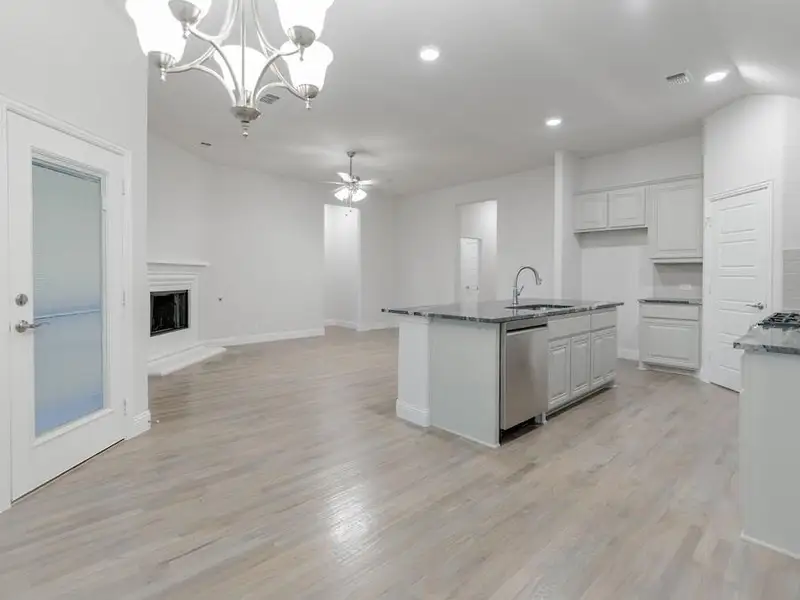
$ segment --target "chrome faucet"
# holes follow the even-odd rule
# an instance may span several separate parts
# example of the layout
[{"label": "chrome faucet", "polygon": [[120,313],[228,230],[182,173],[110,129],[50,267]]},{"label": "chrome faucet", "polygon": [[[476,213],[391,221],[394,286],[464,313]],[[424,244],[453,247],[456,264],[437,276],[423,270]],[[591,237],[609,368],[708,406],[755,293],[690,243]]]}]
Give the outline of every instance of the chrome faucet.
[{"label": "chrome faucet", "polygon": [[513,291],[512,290],[513,297],[512,305],[517,306],[519,302],[519,298],[524,288],[524,284],[521,288],[519,285],[519,278],[522,272],[529,269],[534,275],[536,284],[538,286],[542,284],[542,280],[537,270],[530,266],[522,266],[516,274]]}]

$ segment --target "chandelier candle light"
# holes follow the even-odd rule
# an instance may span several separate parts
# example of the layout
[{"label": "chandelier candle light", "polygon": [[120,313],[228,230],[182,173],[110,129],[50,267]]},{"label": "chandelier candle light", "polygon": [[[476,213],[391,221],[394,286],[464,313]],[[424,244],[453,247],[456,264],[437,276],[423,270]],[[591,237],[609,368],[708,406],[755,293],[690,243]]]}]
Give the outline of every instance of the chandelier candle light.
[{"label": "chandelier candle light", "polygon": [[[196,70],[210,75],[222,83],[229,94],[234,116],[242,123],[242,135],[247,137],[250,123],[262,114],[257,107],[258,100],[271,89],[282,88],[305,102],[308,109],[323,86],[327,69],[333,59],[333,53],[327,46],[317,41],[322,32],[326,12],[335,0],[276,0],[281,25],[289,40],[278,48],[269,44],[258,18],[257,0],[252,0],[252,17],[260,49],[247,46],[244,0],[228,0],[227,14],[218,35],[209,35],[199,30],[198,25],[208,13],[213,0],[126,0],[126,10],[134,22],[142,51],[153,59],[165,80],[167,74]],[[189,35],[209,44],[208,49],[195,59],[180,65]],[[240,32],[240,44],[226,44],[238,19]],[[280,58],[287,69],[290,77],[285,77],[277,65]],[[268,73],[272,73],[278,79],[264,83]],[[217,70],[206,64],[213,57]]]}]

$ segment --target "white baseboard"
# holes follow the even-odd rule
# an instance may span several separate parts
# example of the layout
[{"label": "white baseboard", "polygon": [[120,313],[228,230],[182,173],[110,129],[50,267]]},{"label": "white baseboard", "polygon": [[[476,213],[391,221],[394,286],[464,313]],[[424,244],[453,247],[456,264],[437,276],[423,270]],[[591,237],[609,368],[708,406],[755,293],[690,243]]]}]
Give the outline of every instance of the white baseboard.
[{"label": "white baseboard", "polygon": [[196,364],[225,352],[225,348],[218,346],[208,346],[201,344],[180,352],[159,358],[148,362],[148,374],[151,375],[161,376],[168,375],[191,365]]},{"label": "white baseboard", "polygon": [[787,550],[774,545],[752,537],[742,532],[740,537],[745,541],[752,543],[792,558],[795,559],[800,559],[800,553],[791,552]]},{"label": "white baseboard", "polygon": [[212,340],[206,343],[225,347],[254,344],[294,339],[313,337],[324,336],[324,328],[314,328],[316,329],[301,330],[280,332],[229,337]]},{"label": "white baseboard", "polygon": [[639,351],[632,349],[618,349],[618,358],[635,361],[639,361]]},{"label": "white baseboard", "polygon": [[131,422],[126,439],[131,439],[148,431],[151,425],[151,414],[149,409],[139,414],[134,416]]},{"label": "white baseboard", "polygon": [[398,323],[391,323],[375,322],[371,323],[360,324],[357,329],[357,331],[362,332],[377,330],[390,329],[394,329],[398,328]]},{"label": "white baseboard", "polygon": [[324,325],[327,327],[340,327],[354,330],[358,329],[357,323],[348,321],[333,319],[326,319]]},{"label": "white baseboard", "polygon": [[397,399],[396,404],[396,413],[399,418],[419,426],[428,428],[430,425],[430,414],[429,410],[426,410],[404,403]]}]

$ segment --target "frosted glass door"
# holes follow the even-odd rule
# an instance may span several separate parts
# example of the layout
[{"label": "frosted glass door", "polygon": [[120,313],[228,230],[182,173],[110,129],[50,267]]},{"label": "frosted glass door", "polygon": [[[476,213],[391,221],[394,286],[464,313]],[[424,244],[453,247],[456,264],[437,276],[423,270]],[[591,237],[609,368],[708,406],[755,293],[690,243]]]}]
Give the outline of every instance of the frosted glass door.
[{"label": "frosted glass door", "polygon": [[103,276],[102,251],[103,241],[101,181],[97,179],[34,162],[32,172],[33,228],[33,312],[36,329],[34,349],[35,431],[38,436],[102,409],[104,405]]},{"label": "frosted glass door", "polygon": [[129,203],[125,188],[125,160],[124,154],[11,112],[7,117],[8,207],[9,347],[8,362],[11,432],[11,498],[15,500],[125,438],[127,381],[132,332],[126,316],[126,282],[130,272],[126,219]]}]

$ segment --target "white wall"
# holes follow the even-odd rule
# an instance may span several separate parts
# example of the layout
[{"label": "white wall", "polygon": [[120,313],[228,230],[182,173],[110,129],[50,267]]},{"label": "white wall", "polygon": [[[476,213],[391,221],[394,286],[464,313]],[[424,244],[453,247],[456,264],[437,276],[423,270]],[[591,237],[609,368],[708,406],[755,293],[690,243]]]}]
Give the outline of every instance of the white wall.
[{"label": "white wall", "polygon": [[582,254],[578,236],[574,233],[573,216],[573,199],[578,181],[580,163],[574,154],[567,152],[559,152],[555,154],[554,189],[554,271],[555,280],[554,293],[555,298],[574,299],[582,299]]},{"label": "white wall", "polygon": [[325,287],[324,291],[325,311],[325,325],[337,325],[357,329],[360,316],[359,298],[360,292],[360,210],[326,204],[324,208]]},{"label": "white wall", "polygon": [[[147,209],[147,158],[146,125],[147,62],[140,52],[133,27],[121,7],[104,0],[83,0],[78,11],[74,3],[39,0],[29,0],[25,2],[2,2],[0,8],[0,94],[78,127],[128,150],[132,155],[132,179],[130,189],[133,199],[132,277],[133,281],[130,312],[135,338],[130,353],[131,388],[128,395],[129,419],[145,414],[148,408],[146,364],[149,314],[149,301],[147,293],[145,248]],[[0,430],[0,511],[6,506],[9,462],[9,432],[3,426]],[[9,423],[6,413],[8,394],[4,391],[0,396],[0,423]],[[5,353],[6,337],[0,337],[0,364],[6,365]],[[7,245],[6,232],[0,227],[0,245]],[[7,380],[0,371],[0,381]]]},{"label": "white wall", "polygon": [[[286,336],[321,334],[325,322],[324,207],[327,202],[336,203],[327,187],[214,164],[185,151],[153,133],[148,141],[157,163],[148,175],[152,191],[148,257],[152,260],[199,260],[211,263],[201,274],[201,339],[227,343],[276,339]],[[392,322],[379,311],[392,304],[395,283],[393,239],[394,198],[373,191],[359,207],[361,226],[361,296],[357,321],[360,329],[383,327]],[[187,223],[175,223],[183,217]]]},{"label": "white wall", "polygon": [[395,322],[393,318],[381,312],[382,308],[394,306],[397,284],[397,258],[395,250],[395,230],[397,225],[395,221],[395,199],[374,189],[359,206],[361,214],[361,287],[359,329],[364,330],[394,326]]},{"label": "white wall", "polygon": [[[479,301],[495,300],[497,296],[497,202],[493,200],[465,204],[458,206],[460,228],[459,237],[477,238],[481,240],[479,294]],[[460,275],[456,277],[456,299],[461,292]]]},{"label": "white wall", "polygon": [[[579,235],[582,260],[582,295],[583,299],[616,300],[626,303],[619,310],[618,346],[621,358],[638,359],[638,299],[654,295],[655,271],[649,256],[647,230],[625,231],[588,233]],[[702,137],[691,137],[674,141],[583,159],[578,166],[578,177],[581,191],[636,184],[701,174],[703,168]],[[669,281],[671,286],[680,284],[673,273]],[[687,282],[694,281],[694,276],[687,273]]]},{"label": "white wall", "polygon": [[620,152],[595,156],[582,160],[579,171],[579,190],[584,191],[669,179],[678,176],[699,174],[703,172],[702,136],[694,136],[668,142],[640,147]]},{"label": "white wall", "polygon": [[323,210],[324,186],[284,179],[260,173],[216,165],[209,188],[211,196],[209,214],[213,224],[211,239],[209,277],[205,286],[205,337],[212,339],[267,339],[276,335],[309,335],[320,332],[324,326],[324,215]]},{"label": "white wall", "polygon": [[151,133],[148,137],[148,236],[147,252],[149,260],[178,260],[210,262],[210,243],[213,223],[209,218],[211,196],[208,192],[210,173],[207,163],[155,134]]},{"label": "white wall", "polygon": [[400,199],[396,204],[396,245],[398,285],[395,305],[420,305],[454,302],[457,281],[459,222],[458,205],[488,200],[497,200],[497,272],[496,287],[498,299],[510,299],[514,276],[519,267],[527,264],[537,268],[545,281],[538,289],[525,275],[525,296],[545,298],[552,295],[553,273],[553,168],[545,168],[501,178],[481,181]]}]

